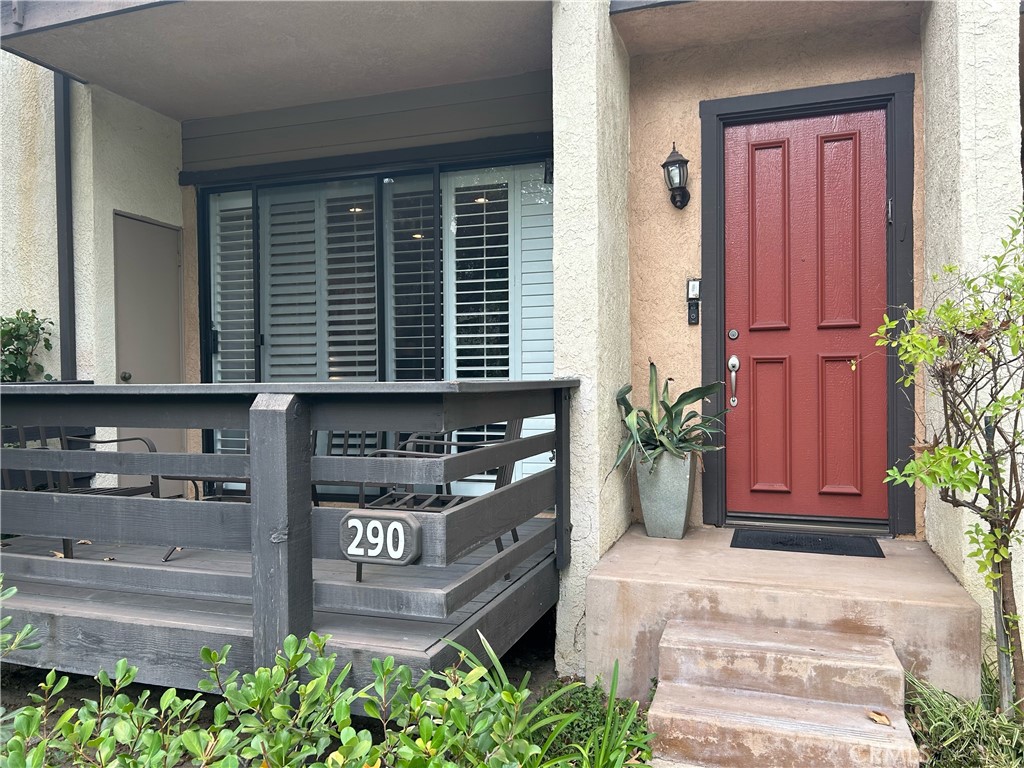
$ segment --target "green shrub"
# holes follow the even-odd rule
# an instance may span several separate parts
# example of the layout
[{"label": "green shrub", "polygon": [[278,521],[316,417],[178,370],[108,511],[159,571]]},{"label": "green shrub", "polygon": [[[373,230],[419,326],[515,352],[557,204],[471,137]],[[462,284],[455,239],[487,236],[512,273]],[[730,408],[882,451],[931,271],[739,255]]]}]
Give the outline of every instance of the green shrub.
[{"label": "green shrub", "polygon": [[906,704],[907,719],[924,760],[923,765],[929,768],[1009,768],[1024,765],[1024,726],[996,711],[998,699],[997,685],[992,682],[993,672],[988,668],[987,681],[983,686],[984,695],[976,701],[965,701],[916,678],[908,673]]},{"label": "green shrub", "polygon": [[0,316],[0,382],[19,382],[28,381],[40,375],[46,380],[51,380],[52,376],[45,374],[43,366],[34,358],[40,343],[46,351],[52,350],[51,333],[54,324],[50,319],[38,317],[35,309],[26,311],[19,309],[11,316]]},{"label": "green shrub", "polygon": [[[564,730],[580,716],[558,702],[582,687],[579,683],[564,685],[535,701],[526,683],[512,685],[490,646],[481,638],[491,664],[490,670],[463,648],[458,663],[442,673],[430,673],[415,681],[411,670],[389,658],[373,661],[374,683],[359,692],[343,685],[350,667],[336,670],[336,655],[326,653],[327,638],[311,633],[307,639],[287,638],[273,666],[244,674],[227,670],[228,645],[218,651],[204,648],[201,657],[209,667],[202,689],[219,695],[211,720],[199,720],[206,703],[199,693],[183,699],[171,688],[153,702],[148,691],[133,700],[123,692],[139,671],[122,660],[112,676],[102,671],[96,678],[101,690],[98,699],[70,708],[58,697],[69,679],[49,672],[30,706],[2,718],[0,732],[0,768],[38,768],[55,765],[167,768],[180,765],[237,768],[244,766],[338,768],[560,768],[619,768],[646,756],[646,735],[638,736],[638,705],[634,702],[623,715],[613,706],[573,743],[563,741]],[[381,725],[376,735],[353,726],[352,709],[360,707]]]},{"label": "green shrub", "polygon": [[[14,617],[0,614],[0,659],[18,650],[28,650],[38,648],[40,644],[34,640],[38,630],[30,624],[26,624],[15,632],[6,632]],[[4,573],[0,572],[0,610],[6,601],[17,593],[17,587],[3,588]],[[0,707],[0,715],[4,711]]]},{"label": "green shrub", "polygon": [[[645,712],[640,712],[638,702],[616,698],[618,667],[616,663],[612,681],[611,696],[605,692],[603,684],[599,681],[588,687],[581,684],[554,700],[550,712],[576,715],[556,737],[553,747],[554,753],[563,754],[572,752],[575,746],[586,745],[591,736],[608,730],[619,733],[619,743],[628,746],[630,751],[627,762],[631,764],[645,763],[650,760],[650,736],[647,730]],[[599,764],[592,761],[591,765]]]}]

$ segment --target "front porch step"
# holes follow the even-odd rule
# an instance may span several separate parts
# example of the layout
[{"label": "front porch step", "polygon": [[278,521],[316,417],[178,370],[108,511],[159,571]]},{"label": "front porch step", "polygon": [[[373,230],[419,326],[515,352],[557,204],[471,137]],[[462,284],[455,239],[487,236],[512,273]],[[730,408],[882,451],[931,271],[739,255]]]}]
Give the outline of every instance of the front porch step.
[{"label": "front porch step", "polygon": [[649,728],[655,734],[654,753],[660,765],[681,765],[705,768],[779,768],[797,766],[885,766],[891,768],[911,768],[919,765],[919,755],[901,709],[885,710],[892,725],[877,724],[869,716],[869,707],[805,699],[769,693],[661,681],[648,714]]},{"label": "front porch step", "polygon": [[667,623],[659,646],[659,681],[784,695],[885,710],[902,710],[904,699],[904,671],[891,642],[884,638],[825,631],[775,627],[756,622],[673,621]]}]

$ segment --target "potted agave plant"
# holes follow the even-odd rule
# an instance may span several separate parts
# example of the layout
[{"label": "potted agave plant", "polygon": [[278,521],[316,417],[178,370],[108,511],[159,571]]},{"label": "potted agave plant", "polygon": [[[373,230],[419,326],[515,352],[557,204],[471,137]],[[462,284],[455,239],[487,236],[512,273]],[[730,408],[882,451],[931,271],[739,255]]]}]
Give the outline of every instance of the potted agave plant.
[{"label": "potted agave plant", "polygon": [[613,469],[629,459],[630,466],[636,465],[642,513],[649,537],[682,539],[692,504],[695,479],[701,453],[721,448],[710,444],[710,438],[721,431],[721,414],[708,416],[688,407],[702,401],[723,385],[718,382],[687,390],[670,403],[669,384],[673,379],[667,377],[663,386],[659,386],[658,371],[654,362],[649,360],[649,408],[634,408],[628,397],[633,388],[628,384],[617,392],[616,398],[627,433],[622,440]]}]

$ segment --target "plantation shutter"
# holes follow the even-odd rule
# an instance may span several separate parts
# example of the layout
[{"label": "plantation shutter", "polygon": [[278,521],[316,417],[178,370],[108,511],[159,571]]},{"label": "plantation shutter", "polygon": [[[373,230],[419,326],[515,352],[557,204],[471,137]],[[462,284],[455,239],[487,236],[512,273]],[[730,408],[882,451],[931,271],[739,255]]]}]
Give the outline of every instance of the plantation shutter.
[{"label": "plantation shutter", "polygon": [[[211,318],[217,341],[212,356],[212,381],[219,383],[240,383],[256,381],[255,299],[252,196],[249,191],[214,194],[210,199],[210,247],[212,279]],[[223,453],[245,453],[247,449],[247,434],[245,430],[214,430],[215,451]]]},{"label": "plantation shutter", "polygon": [[435,344],[438,324],[435,296],[441,285],[441,277],[435,265],[434,184],[432,175],[400,177],[386,186],[384,218],[386,236],[385,245],[387,272],[390,277],[390,289],[388,293],[388,345],[391,351],[388,368],[388,379],[399,381],[431,380],[437,377],[438,357]]},{"label": "plantation shutter", "polygon": [[330,380],[351,380],[374,381],[378,379],[378,362],[376,220],[374,193],[370,181],[330,187],[325,196],[326,234],[326,307],[326,346],[327,364],[326,377]]},{"label": "plantation shutter", "polygon": [[502,169],[449,175],[444,205],[450,236],[445,242],[445,264],[446,328],[451,341],[446,350],[446,368],[449,378],[464,379],[491,378],[508,379],[511,374],[513,343],[510,311],[513,292],[511,264],[510,221],[512,214],[508,174]]},{"label": "plantation shutter", "polygon": [[[443,181],[447,237],[445,244],[446,374],[447,378],[546,379],[553,375],[552,204],[551,185],[545,184],[542,164],[449,174]],[[460,435],[460,439],[495,439],[503,436],[504,425],[491,425]],[[554,429],[552,417],[526,419],[523,426],[524,436]],[[517,477],[551,467],[546,456],[522,462],[517,468]]]},{"label": "plantation shutter", "polygon": [[317,225],[322,216],[319,191],[310,187],[299,190],[273,191],[261,194],[261,262],[264,356],[263,377],[265,381],[316,381],[326,364],[319,340],[321,282],[323,238]]},{"label": "plantation shutter", "polygon": [[264,381],[377,380],[377,325],[375,223],[373,182],[360,181],[267,191],[261,195],[261,261],[263,292]]}]

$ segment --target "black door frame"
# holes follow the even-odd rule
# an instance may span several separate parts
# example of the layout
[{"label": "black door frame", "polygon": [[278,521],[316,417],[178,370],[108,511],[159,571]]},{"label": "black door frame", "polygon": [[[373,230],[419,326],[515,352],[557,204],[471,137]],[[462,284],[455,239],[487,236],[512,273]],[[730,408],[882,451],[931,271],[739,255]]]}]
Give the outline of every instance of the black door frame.
[{"label": "black door frame", "polygon": [[[887,236],[887,302],[890,316],[913,303],[913,173],[914,141],[913,108],[914,74],[906,74],[880,79],[705,101],[700,103],[701,130],[702,272],[703,315],[702,332],[702,375],[704,381],[725,381],[724,178],[724,129],[729,126],[882,108],[886,113],[887,194],[892,206]],[[911,457],[914,439],[913,389],[898,384],[899,364],[891,354],[887,362],[888,420],[887,442],[889,467]],[[739,521],[726,514],[726,452],[713,451],[704,455],[705,469],[702,482],[704,523],[719,526]],[[892,535],[916,533],[915,495],[912,486],[888,486],[889,520],[885,530]],[[799,517],[800,522],[823,524],[850,524],[850,519]],[[720,412],[726,408],[724,390],[711,398],[710,412]],[[792,522],[796,520],[773,517],[763,522]],[[718,435],[715,442],[724,446],[724,435]]]}]

